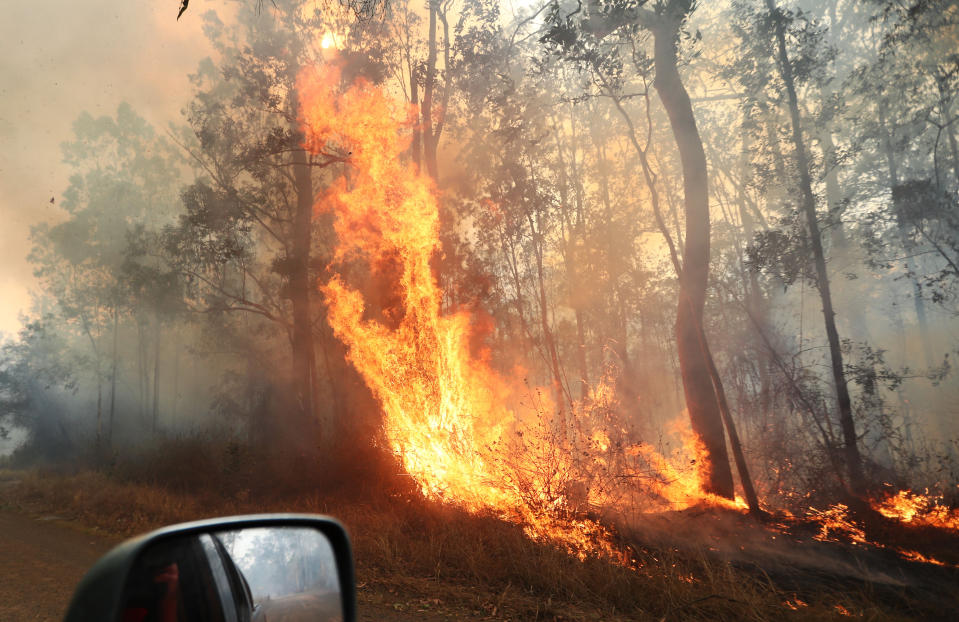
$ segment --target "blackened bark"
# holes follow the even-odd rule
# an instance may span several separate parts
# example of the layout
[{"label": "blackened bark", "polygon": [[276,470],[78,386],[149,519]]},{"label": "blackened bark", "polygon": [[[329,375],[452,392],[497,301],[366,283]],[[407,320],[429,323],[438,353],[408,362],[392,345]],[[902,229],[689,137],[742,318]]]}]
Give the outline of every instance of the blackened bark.
[{"label": "blackened bark", "polygon": [[[412,160],[418,171],[421,165],[422,143],[422,131],[419,123],[416,123],[413,128],[413,133],[411,146]],[[419,90],[418,77],[414,69],[410,71],[411,94],[411,103],[416,110],[419,110]]]}]

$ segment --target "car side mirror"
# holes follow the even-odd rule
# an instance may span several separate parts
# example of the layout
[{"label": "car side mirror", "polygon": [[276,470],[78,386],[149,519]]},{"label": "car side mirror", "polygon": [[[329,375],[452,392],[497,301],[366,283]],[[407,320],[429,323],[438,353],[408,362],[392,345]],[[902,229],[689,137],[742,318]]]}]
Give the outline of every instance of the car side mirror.
[{"label": "car side mirror", "polygon": [[322,622],[355,622],[356,615],[354,566],[349,538],[344,528],[332,518],[306,515],[253,515],[188,523],[167,527],[123,543],[103,557],[84,575],[73,596],[64,621],[165,622],[204,621],[243,622],[316,620]]}]

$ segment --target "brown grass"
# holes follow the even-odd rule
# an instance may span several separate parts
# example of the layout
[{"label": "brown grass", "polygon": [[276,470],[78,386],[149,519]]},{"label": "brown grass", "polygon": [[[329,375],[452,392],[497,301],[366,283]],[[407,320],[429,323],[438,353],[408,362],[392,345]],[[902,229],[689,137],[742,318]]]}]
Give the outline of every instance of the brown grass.
[{"label": "brown grass", "polygon": [[244,489],[220,495],[208,489],[192,493],[174,490],[156,483],[130,482],[92,470],[68,474],[36,471],[4,472],[0,478],[17,478],[20,483],[6,487],[6,503],[24,510],[51,511],[107,533],[131,535],[167,524],[208,517],[274,511],[334,514],[349,528],[353,539],[361,604],[401,612],[440,612],[457,619],[538,620],[801,620],[846,619],[837,606],[865,620],[911,619],[901,607],[882,607],[868,590],[833,592],[826,581],[812,594],[797,595],[780,589],[760,571],[748,571],[709,557],[703,552],[671,549],[635,551],[641,567],[636,571],[595,559],[579,560],[554,546],[530,541],[517,526],[490,516],[477,516],[411,495],[357,495],[335,494],[257,495]]}]

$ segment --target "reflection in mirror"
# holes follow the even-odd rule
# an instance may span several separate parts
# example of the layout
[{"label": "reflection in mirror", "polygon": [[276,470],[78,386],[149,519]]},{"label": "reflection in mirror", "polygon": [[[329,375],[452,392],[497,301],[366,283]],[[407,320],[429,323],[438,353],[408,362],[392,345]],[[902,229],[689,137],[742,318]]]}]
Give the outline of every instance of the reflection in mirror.
[{"label": "reflection in mirror", "polygon": [[334,550],[326,535],[310,527],[277,526],[273,527],[255,527],[165,538],[149,546],[138,556],[126,581],[119,622],[299,622],[304,621],[343,622],[342,594]]},{"label": "reflection in mirror", "polygon": [[122,622],[218,622],[224,620],[223,604],[218,584],[200,536],[193,535],[163,540],[146,549],[137,559],[126,581],[120,618]]},{"label": "reflection in mirror", "polygon": [[341,590],[334,551],[327,537],[318,531],[305,527],[258,527],[215,533],[216,538],[237,570],[247,594],[252,600],[254,620],[264,619],[273,622],[295,622],[310,620],[337,622],[343,619]]}]

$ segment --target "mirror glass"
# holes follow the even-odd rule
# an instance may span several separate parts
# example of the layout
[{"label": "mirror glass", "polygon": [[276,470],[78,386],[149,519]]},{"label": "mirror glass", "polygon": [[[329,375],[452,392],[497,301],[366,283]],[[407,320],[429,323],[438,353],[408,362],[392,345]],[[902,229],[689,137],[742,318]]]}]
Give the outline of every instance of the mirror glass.
[{"label": "mirror glass", "polygon": [[256,622],[266,620],[273,622],[297,622],[302,621],[341,622],[343,618],[342,596],[335,555],[332,545],[323,533],[308,527],[279,526],[237,529],[167,538],[156,542],[139,555],[126,583],[120,617],[121,622]]},{"label": "mirror glass", "polygon": [[255,608],[270,620],[297,622],[302,620],[342,621],[341,591],[334,551],[326,536],[311,528],[289,527],[265,527],[219,532],[215,534],[245,579]]}]

